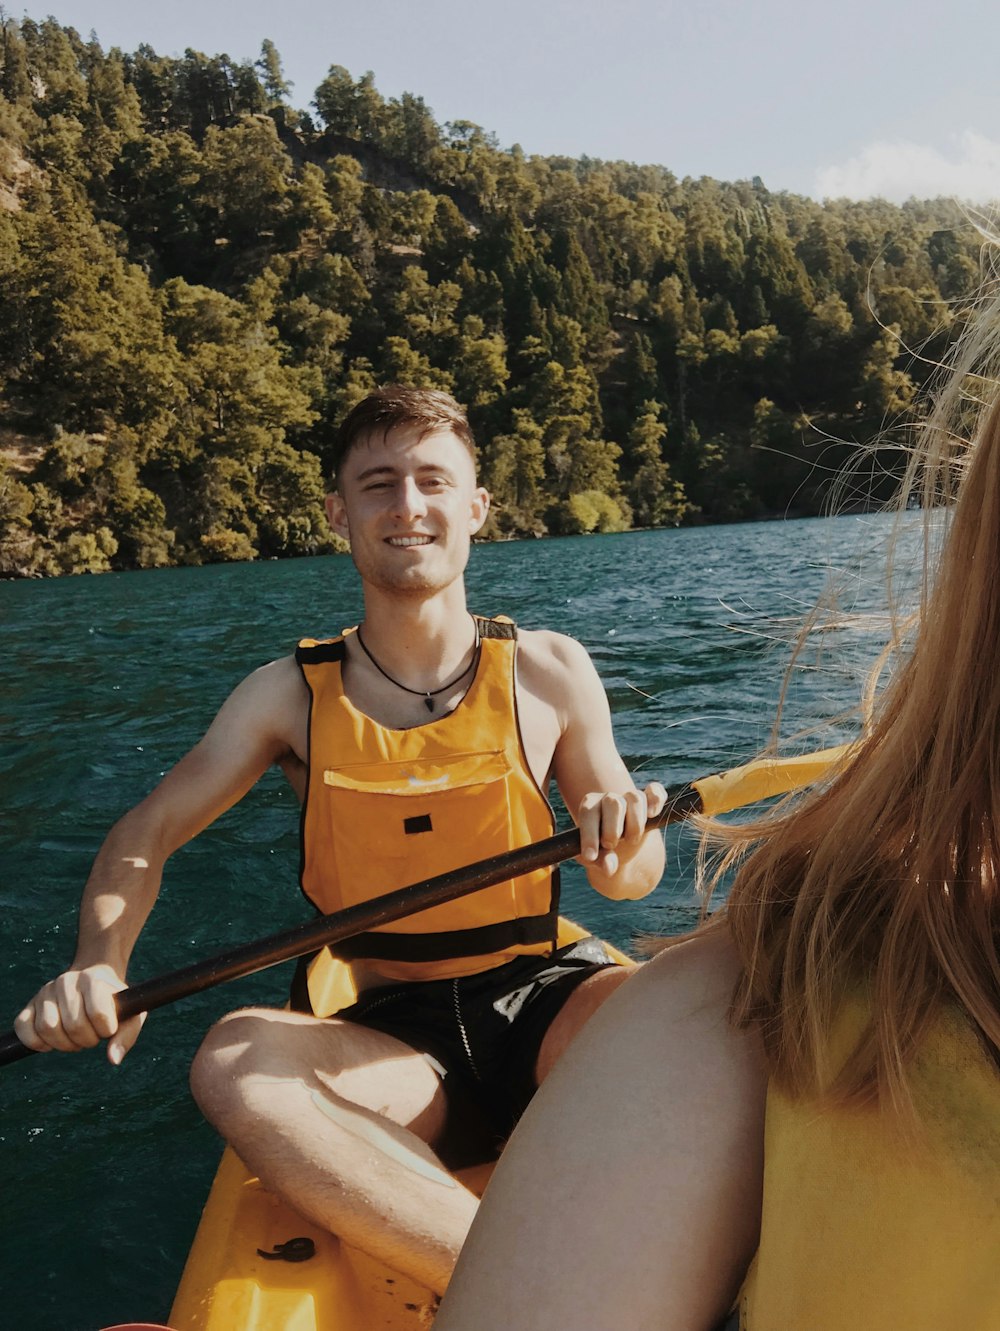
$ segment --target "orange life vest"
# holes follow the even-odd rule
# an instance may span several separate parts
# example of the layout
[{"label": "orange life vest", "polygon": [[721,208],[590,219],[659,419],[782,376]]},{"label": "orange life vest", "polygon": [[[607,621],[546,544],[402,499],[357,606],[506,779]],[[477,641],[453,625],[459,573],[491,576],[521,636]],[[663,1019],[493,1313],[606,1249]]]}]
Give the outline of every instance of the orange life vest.
[{"label": "orange life vest", "polygon": [[[351,704],[343,689],[344,636],[324,641],[304,639],[295,653],[311,695],[307,793],[302,816],[302,889],[321,912],[328,913],[551,835],[555,827],[551,807],[529,770],[520,735],[515,694],[516,626],[509,621],[477,618],[481,653],[471,687],[454,712],[402,731],[378,724]],[[420,980],[455,977],[480,972],[524,954],[544,954],[554,949],[558,926],[558,872],[542,869],[389,924],[336,947],[338,956],[370,959],[388,979]]]}]

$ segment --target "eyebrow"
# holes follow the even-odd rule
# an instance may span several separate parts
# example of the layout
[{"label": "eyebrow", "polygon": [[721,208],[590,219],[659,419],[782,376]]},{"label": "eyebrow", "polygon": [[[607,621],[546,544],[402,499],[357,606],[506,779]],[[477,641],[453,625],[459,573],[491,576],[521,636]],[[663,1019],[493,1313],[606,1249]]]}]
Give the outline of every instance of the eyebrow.
[{"label": "eyebrow", "polygon": [[[355,479],[359,482],[381,476],[392,477],[400,474],[402,469],[388,464],[382,464],[369,467],[361,471]],[[444,464],[430,463],[420,464],[416,471],[417,476],[427,473],[441,473],[451,478],[454,474],[453,470]]]}]

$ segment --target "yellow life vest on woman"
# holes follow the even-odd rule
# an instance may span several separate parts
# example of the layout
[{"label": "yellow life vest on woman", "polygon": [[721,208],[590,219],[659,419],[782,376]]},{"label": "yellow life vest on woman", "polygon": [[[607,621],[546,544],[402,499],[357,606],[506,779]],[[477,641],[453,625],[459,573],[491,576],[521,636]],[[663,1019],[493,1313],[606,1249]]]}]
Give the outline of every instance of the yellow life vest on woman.
[{"label": "yellow life vest on woman", "polygon": [[[792,1100],[772,1086],[767,1098],[762,1226],[759,1248],[740,1297],[740,1331],[995,1331],[1000,1325],[1000,1073],[962,1014],[950,1007],[937,1019],[913,1062],[910,1078],[918,1122],[907,1126],[890,1108],[831,1109],[812,1100]],[[834,1030],[833,1053],[843,1059],[859,1034],[866,1011],[859,1002],[848,1005]]]},{"label": "yellow life vest on woman", "polygon": [[[477,618],[479,660],[471,686],[455,711],[404,731],[383,726],[358,710],[345,695],[342,679],[345,639],[303,640],[295,653],[311,695],[307,792],[302,815],[301,887],[321,912],[328,913],[549,836],[555,830],[552,809],[529,770],[521,739],[515,696],[516,627],[510,621]],[[381,927],[333,949],[342,957],[371,959],[388,979],[423,980],[473,975],[524,954],[546,954],[555,948],[558,928],[558,873],[545,868]]]}]

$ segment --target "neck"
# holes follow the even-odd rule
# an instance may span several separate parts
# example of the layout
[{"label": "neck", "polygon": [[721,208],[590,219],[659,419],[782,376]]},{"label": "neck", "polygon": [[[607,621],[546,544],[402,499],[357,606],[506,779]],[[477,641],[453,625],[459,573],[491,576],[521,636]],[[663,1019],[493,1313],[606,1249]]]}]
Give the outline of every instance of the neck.
[{"label": "neck", "polygon": [[362,628],[365,644],[382,667],[411,688],[431,690],[453,677],[469,659],[475,645],[475,629],[465,601],[464,586],[460,583],[422,602],[412,598],[389,601],[385,598],[366,594]]}]

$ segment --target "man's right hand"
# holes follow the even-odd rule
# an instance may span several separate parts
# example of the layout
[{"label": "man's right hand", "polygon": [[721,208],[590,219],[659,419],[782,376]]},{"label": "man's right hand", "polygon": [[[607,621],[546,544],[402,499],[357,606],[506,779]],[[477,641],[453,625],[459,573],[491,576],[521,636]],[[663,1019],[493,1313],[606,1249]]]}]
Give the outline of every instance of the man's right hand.
[{"label": "man's right hand", "polygon": [[119,1025],[114,995],[126,987],[126,981],[109,964],[99,964],[82,969],[70,969],[43,987],[19,1014],[14,1023],[14,1030],[21,1043],[37,1053],[57,1050],[69,1052],[92,1047],[102,1039],[108,1039],[107,1057],[116,1066],[136,1041],[145,1018],[145,1013]]}]

